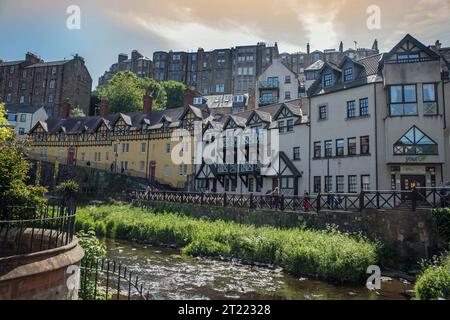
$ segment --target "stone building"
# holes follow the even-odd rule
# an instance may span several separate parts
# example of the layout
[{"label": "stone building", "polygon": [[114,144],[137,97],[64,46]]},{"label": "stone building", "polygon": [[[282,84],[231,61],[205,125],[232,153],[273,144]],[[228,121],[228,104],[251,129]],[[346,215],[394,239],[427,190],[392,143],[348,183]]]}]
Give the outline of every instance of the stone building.
[{"label": "stone building", "polygon": [[99,78],[98,85],[99,87],[103,87],[107,85],[112,78],[119,72],[124,71],[130,71],[134,73],[139,77],[153,77],[152,64],[152,60],[144,56],[136,50],[133,50],[131,54],[131,58],[126,54],[122,53],[118,55],[118,61],[111,66],[109,70],[104,73],[104,75]]},{"label": "stone building", "polygon": [[28,105],[44,107],[49,116],[55,115],[59,114],[59,110],[65,100],[69,99],[74,106],[79,106],[85,113],[89,113],[90,100],[92,84],[92,79],[86,67],[84,59],[77,55],[69,60],[46,62],[35,55],[31,53],[27,53],[24,60],[4,62],[0,62],[0,99],[8,105],[24,104]]}]

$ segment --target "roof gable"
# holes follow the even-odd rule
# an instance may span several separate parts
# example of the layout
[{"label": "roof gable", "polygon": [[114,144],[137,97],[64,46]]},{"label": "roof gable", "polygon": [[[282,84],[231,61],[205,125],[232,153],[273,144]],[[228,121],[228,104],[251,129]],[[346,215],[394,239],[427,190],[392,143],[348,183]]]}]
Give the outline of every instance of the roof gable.
[{"label": "roof gable", "polygon": [[402,54],[423,53],[427,58],[431,60],[435,60],[439,59],[439,55],[409,34],[407,34],[389,53],[385,54],[384,59],[385,62],[393,61],[393,60],[397,61],[397,55]]}]

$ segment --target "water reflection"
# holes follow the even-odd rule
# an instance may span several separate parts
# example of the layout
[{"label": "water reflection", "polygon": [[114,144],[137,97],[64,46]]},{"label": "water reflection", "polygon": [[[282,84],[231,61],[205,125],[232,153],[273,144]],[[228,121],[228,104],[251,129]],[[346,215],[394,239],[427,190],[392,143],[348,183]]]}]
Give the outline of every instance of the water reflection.
[{"label": "water reflection", "polygon": [[201,299],[247,299],[251,300],[268,299],[312,300],[330,299],[337,300],[399,299],[404,300],[400,293],[411,289],[411,285],[405,284],[397,280],[382,283],[382,289],[379,293],[371,292],[364,287],[348,287],[338,286],[319,281],[304,279],[299,279],[283,273],[281,269],[272,269],[243,265],[236,262],[227,262],[181,256],[178,251],[137,244],[126,241],[105,240],[108,250],[109,258],[122,262],[132,272],[140,277],[154,299],[162,300]]}]

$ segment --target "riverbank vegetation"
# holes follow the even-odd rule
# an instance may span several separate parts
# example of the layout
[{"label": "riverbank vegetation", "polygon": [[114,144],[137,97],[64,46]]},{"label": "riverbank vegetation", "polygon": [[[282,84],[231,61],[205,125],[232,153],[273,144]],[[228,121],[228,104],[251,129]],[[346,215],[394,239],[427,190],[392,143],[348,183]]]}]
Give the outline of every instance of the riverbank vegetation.
[{"label": "riverbank vegetation", "polygon": [[300,228],[292,229],[279,229],[272,227],[257,227],[237,224],[233,222],[211,221],[196,219],[173,213],[163,212],[156,212],[151,209],[128,206],[104,206],[79,208],[77,219],[77,228],[84,230],[94,229],[98,236],[105,236],[113,238],[132,240],[161,245],[174,245],[182,250],[185,255],[230,258],[236,258],[246,263],[261,263],[281,266],[288,272],[294,275],[303,275],[314,276],[321,279],[345,283],[354,283],[362,281],[367,278],[366,270],[369,265],[376,264],[378,245],[367,240],[360,236],[351,236],[331,229],[326,231],[314,231]]},{"label": "riverbank vegetation", "polygon": [[[450,252],[448,252],[439,257],[432,260],[434,261],[422,263],[422,271],[415,285],[416,297],[418,299],[423,300],[450,299]],[[437,209],[433,210],[433,217],[437,226],[439,234],[443,240],[449,243],[448,249],[450,250],[450,209],[446,208],[447,209]]]}]

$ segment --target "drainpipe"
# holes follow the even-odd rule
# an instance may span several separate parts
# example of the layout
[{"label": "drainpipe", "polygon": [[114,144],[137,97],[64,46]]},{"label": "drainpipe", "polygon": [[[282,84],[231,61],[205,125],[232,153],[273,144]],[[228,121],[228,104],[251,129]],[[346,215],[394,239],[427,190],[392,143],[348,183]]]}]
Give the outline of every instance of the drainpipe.
[{"label": "drainpipe", "polygon": [[444,130],[448,129],[447,128],[446,113],[446,109],[445,92],[445,88],[444,74],[442,74],[442,81],[441,79],[442,84],[442,88],[443,104],[443,108],[444,126]]},{"label": "drainpipe", "polygon": [[375,167],[375,171],[376,173],[375,178],[376,186],[376,190],[379,190],[379,179],[378,160],[378,131],[377,124],[378,126],[377,115],[377,92],[376,88],[377,84],[375,82],[374,84],[374,98],[375,118],[375,162],[376,160]]},{"label": "drainpipe", "polygon": [[312,138],[311,135],[312,131],[311,126],[312,128],[311,113],[312,108],[311,103],[311,97],[308,97],[309,105],[309,123],[308,127],[309,133],[309,148],[308,167],[308,188],[310,196],[311,194],[311,156],[312,158],[311,149]]},{"label": "drainpipe", "polygon": [[146,154],[147,152],[146,157],[146,166],[145,164],[146,172],[146,180],[149,180],[149,144],[150,140],[148,135],[147,140],[147,147]]}]

